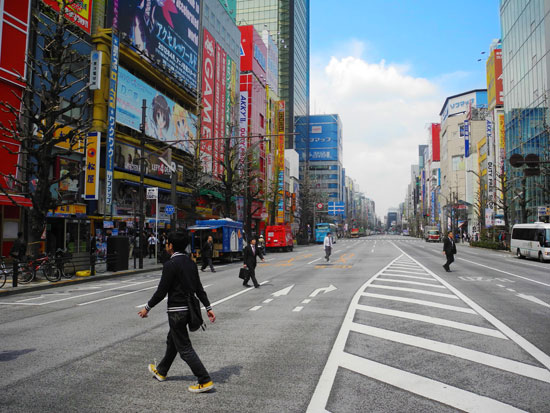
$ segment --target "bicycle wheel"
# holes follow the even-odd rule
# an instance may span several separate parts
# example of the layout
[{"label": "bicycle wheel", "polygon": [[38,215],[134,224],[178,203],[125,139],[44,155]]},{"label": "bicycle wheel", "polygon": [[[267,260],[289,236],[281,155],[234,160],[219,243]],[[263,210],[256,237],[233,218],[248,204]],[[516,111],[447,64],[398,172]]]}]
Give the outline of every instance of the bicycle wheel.
[{"label": "bicycle wheel", "polygon": [[46,263],[42,265],[41,269],[43,274],[48,281],[53,282],[59,281],[61,277],[61,275],[58,269],[49,263]]},{"label": "bicycle wheel", "polygon": [[35,272],[32,268],[27,265],[22,265],[19,267],[18,276],[18,282],[24,284],[29,283],[33,280],[35,276]]},{"label": "bicycle wheel", "polygon": [[76,273],[76,269],[74,264],[72,261],[68,261],[63,264],[63,268],[62,275],[64,278],[72,278]]},{"label": "bicycle wheel", "polygon": [[7,274],[5,270],[4,269],[0,269],[0,288],[1,288],[5,285],[7,278]]},{"label": "bicycle wheel", "polygon": [[98,257],[96,260],[95,265],[95,273],[100,274],[104,273],[107,269],[107,262],[106,258],[102,258]]}]

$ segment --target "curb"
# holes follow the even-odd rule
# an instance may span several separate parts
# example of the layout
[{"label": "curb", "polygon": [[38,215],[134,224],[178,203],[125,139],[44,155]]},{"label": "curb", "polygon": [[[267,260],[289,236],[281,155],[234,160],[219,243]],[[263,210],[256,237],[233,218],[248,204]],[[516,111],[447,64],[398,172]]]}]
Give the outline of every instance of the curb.
[{"label": "curb", "polygon": [[117,272],[85,277],[76,277],[72,279],[69,279],[56,282],[50,282],[36,285],[22,286],[14,289],[12,288],[8,290],[0,290],[0,297],[14,295],[23,293],[43,290],[65,286],[69,284],[78,284],[96,281],[97,280],[110,279],[130,275],[162,270],[162,266],[156,266],[154,267],[131,270],[126,270]]}]

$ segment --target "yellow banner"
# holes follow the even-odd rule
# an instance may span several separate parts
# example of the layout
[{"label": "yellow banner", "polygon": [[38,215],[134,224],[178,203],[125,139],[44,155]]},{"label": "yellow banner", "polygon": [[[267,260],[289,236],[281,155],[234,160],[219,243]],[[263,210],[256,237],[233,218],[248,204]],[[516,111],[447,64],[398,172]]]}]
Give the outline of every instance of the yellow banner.
[{"label": "yellow banner", "polygon": [[85,187],[85,200],[98,200],[99,188],[99,174],[100,146],[101,136],[100,132],[89,132],[88,137],[86,156]]},{"label": "yellow banner", "polygon": [[501,149],[505,149],[505,125],[504,114],[498,114],[499,135],[500,143],[500,147]]}]

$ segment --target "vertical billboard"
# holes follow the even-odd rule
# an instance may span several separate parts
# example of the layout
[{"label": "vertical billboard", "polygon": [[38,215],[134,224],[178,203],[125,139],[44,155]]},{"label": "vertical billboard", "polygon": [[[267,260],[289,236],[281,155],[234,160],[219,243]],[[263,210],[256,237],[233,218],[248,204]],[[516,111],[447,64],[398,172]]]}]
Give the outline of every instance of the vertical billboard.
[{"label": "vertical billboard", "polygon": [[240,91],[239,112],[239,160],[244,163],[247,146],[248,124],[248,91]]},{"label": "vertical billboard", "polygon": [[100,145],[101,137],[100,132],[89,132],[86,148],[86,154],[85,187],[84,195],[86,200],[98,200],[99,190],[99,174],[100,166],[99,168],[100,150],[101,146]]},{"label": "vertical billboard", "polygon": [[502,49],[493,49],[487,61],[486,65],[487,87],[487,97],[489,110],[493,109],[497,106],[503,106],[503,91],[502,68]]},{"label": "vertical billboard", "polygon": [[[72,2],[72,4],[66,6],[65,18],[70,21],[90,35],[91,34],[92,12],[92,0],[80,0]],[[62,0],[43,0],[43,2],[59,13],[62,4]]]},{"label": "vertical billboard", "polygon": [[203,43],[202,82],[202,100],[201,123],[201,141],[200,150],[203,163],[206,172],[212,172],[212,166],[213,144],[212,139],[214,131],[214,121],[215,113],[214,109],[215,101],[214,91],[215,87],[215,77],[216,43],[212,35],[204,28]]},{"label": "vertical billboard", "polygon": [[170,141],[174,147],[192,153],[192,142],[196,137],[196,116],[179,105],[146,83],[134,76],[123,67],[119,68],[116,110],[116,122],[139,132],[142,119],[142,102],[145,98],[147,107],[146,113],[145,134],[150,137],[162,141]]},{"label": "vertical billboard", "polygon": [[276,169],[278,172],[278,200],[276,222],[279,223],[284,223],[284,207],[285,203],[284,184],[285,160],[284,156],[285,150],[285,101],[282,100],[278,102],[277,109],[277,121],[278,141],[277,148]]},{"label": "vertical billboard", "polygon": [[198,52],[200,11],[200,0],[143,0],[139,1],[131,0],[112,0],[107,20],[110,27],[113,23],[114,8],[118,3],[118,28],[122,36],[127,38],[135,49],[146,56],[153,62],[158,62],[164,71],[190,87],[189,93],[194,93],[197,87]]}]

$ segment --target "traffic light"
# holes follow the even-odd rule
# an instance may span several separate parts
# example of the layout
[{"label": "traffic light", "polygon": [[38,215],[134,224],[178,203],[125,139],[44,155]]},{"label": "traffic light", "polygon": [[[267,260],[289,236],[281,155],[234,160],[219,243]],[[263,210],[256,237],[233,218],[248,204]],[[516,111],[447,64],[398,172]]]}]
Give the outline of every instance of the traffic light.
[{"label": "traffic light", "polygon": [[520,154],[513,154],[509,159],[510,165],[517,168],[522,167],[525,163],[526,167],[524,170],[524,174],[526,177],[531,176],[536,176],[540,175],[540,170],[539,166],[541,162],[538,155],[530,153],[532,154],[528,154],[524,157]]}]

